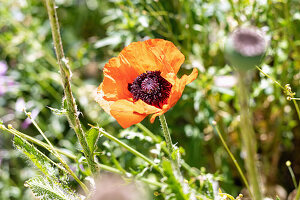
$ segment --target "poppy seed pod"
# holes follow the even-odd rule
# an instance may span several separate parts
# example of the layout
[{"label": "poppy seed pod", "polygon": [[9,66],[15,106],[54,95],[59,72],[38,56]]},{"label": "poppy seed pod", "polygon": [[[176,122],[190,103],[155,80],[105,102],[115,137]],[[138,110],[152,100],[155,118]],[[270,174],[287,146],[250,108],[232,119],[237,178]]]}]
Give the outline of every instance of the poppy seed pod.
[{"label": "poppy seed pod", "polygon": [[263,34],[259,30],[252,28],[239,28],[232,33],[228,38],[225,43],[225,55],[229,62],[235,67],[239,69],[246,70],[251,69],[260,64],[264,56],[266,49],[267,44]]}]

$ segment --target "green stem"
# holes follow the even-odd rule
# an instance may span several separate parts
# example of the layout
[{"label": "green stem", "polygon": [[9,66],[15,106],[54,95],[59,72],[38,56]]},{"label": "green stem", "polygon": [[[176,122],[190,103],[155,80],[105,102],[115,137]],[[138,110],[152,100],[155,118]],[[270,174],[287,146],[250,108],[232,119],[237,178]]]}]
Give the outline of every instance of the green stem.
[{"label": "green stem", "polygon": [[234,156],[231,152],[224,139],[217,125],[218,124],[213,124],[214,127],[224,147],[231,158],[239,173],[244,183],[250,194],[251,198],[253,198],[253,195],[251,191],[247,180],[239,165]]},{"label": "green stem", "polygon": [[246,72],[242,71],[238,71],[239,88],[239,93],[240,115],[240,129],[242,141],[246,154],[245,163],[250,184],[252,190],[253,198],[255,200],[262,200],[262,194],[261,192],[258,177],[259,179],[259,175],[256,164],[256,145],[255,134],[252,125],[252,118],[249,111],[249,106],[248,102],[249,100],[248,89],[245,84]]},{"label": "green stem", "polygon": [[[288,92],[289,92],[286,88],[281,85],[280,83],[270,76],[268,74],[264,73],[260,67],[256,66],[257,69],[264,75],[268,78],[272,80],[276,85],[280,87],[283,91]],[[300,110],[298,105],[296,101],[296,100],[300,100],[300,98],[291,98],[292,102],[293,101],[297,114],[299,120],[300,122]]]},{"label": "green stem", "polygon": [[56,150],[52,144],[48,139],[44,133],[35,121],[31,116],[31,113],[28,113],[24,110],[25,113],[29,118],[33,124],[46,141],[47,142],[49,146],[51,151],[49,152],[53,153],[62,164],[67,171],[80,185],[83,189],[86,194],[90,193],[86,185],[82,182],[81,181],[71,169],[68,164],[67,164]]},{"label": "green stem", "polygon": [[108,133],[101,128],[98,128],[99,132],[101,132],[102,135],[107,138],[115,142],[126,149],[130,152],[138,157],[142,158],[142,159],[148,163],[160,172],[162,171],[158,168],[157,164],[156,164],[151,160],[142,154],[131,147],[125,143],[121,141],[117,138]]},{"label": "green stem", "polygon": [[293,102],[298,116],[299,122],[300,120],[300,112],[299,107],[296,101],[296,98],[292,99]]},{"label": "green stem", "polygon": [[85,134],[82,128],[79,120],[77,106],[71,90],[71,85],[70,81],[71,77],[71,73],[70,68],[68,64],[68,60],[65,58],[63,48],[62,42],[59,29],[59,24],[55,5],[54,0],[45,0],[51,27],[54,46],[58,63],[60,69],[60,73],[64,91],[67,109],[67,115],[69,122],[71,126],[74,130],[81,145],[83,149],[83,152],[87,160],[89,166],[92,172],[95,173],[98,171],[97,166],[91,153],[86,141]]},{"label": "green stem", "polygon": [[299,182],[297,192],[294,200],[300,200],[300,180]]},{"label": "green stem", "polygon": [[295,189],[297,189],[298,185],[297,187],[297,182],[293,171],[291,167],[291,163],[292,162],[288,161],[286,162],[286,166],[287,166],[291,176]]},{"label": "green stem", "polygon": [[179,170],[180,167],[179,158],[177,151],[173,157],[174,150],[170,134],[166,120],[164,115],[159,116],[159,117],[163,132],[165,138],[166,144],[168,151],[168,152],[170,159],[171,160],[175,161],[176,165],[176,166]]},{"label": "green stem", "polygon": [[135,125],[139,128],[150,137],[151,137],[151,138],[154,142],[159,143],[161,142],[161,138],[158,137],[154,134],[147,128],[146,128],[143,124],[139,123]]},{"label": "green stem", "polygon": [[185,194],[189,194],[190,197],[193,197],[194,195],[190,188],[188,184],[184,182],[184,178],[180,170],[180,156],[178,151],[176,150],[175,152],[174,150],[170,134],[166,120],[164,115],[159,116],[159,117],[163,132],[169,153],[169,155],[168,153],[172,165],[173,171],[175,177],[181,185],[182,188]]},{"label": "green stem", "polygon": [[[24,139],[42,147],[46,149],[51,152],[52,152],[50,146],[47,144],[39,140],[20,132],[15,129],[11,128],[10,129],[5,127],[4,125],[0,125],[0,130],[3,130],[13,135],[18,136]],[[123,175],[125,173],[121,171],[120,170],[110,166],[102,164],[97,164],[99,167],[100,168],[106,171],[111,172],[117,174]],[[55,151],[75,161],[77,161],[77,157],[74,155],[70,153],[64,151],[56,147],[54,147]],[[161,183],[141,177],[142,178],[137,178],[143,182],[148,183],[152,185],[160,187],[164,187],[165,185]],[[51,160],[48,160],[51,162],[60,169],[65,170],[65,169],[55,163]],[[130,174],[127,172],[126,172],[126,173]]]},{"label": "green stem", "polygon": [[[153,133],[147,128],[143,125],[143,124],[140,123],[136,124],[137,127],[141,129],[144,133],[150,137],[151,137],[154,142],[159,143],[162,141],[160,137],[157,136]],[[197,169],[195,169],[190,166],[183,160],[181,162],[181,166],[191,175],[196,177],[199,176],[200,172],[197,171]],[[163,146],[161,147],[164,152],[169,155],[170,155],[168,150],[165,146]]]}]

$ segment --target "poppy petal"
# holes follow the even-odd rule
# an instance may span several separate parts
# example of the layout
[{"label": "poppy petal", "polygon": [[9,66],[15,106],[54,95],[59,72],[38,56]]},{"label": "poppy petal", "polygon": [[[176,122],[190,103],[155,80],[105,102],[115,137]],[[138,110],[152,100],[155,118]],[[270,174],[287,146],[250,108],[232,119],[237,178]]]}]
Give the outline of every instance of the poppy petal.
[{"label": "poppy petal", "polygon": [[[174,78],[176,79],[175,83],[172,87],[172,89],[167,104],[165,104],[160,112],[156,113],[151,116],[150,122],[153,123],[156,117],[161,115],[168,111],[169,109],[175,105],[182,95],[184,89],[186,85],[190,83],[196,79],[198,75],[198,71],[197,69],[193,69],[192,73],[189,75],[183,75],[179,80],[176,76],[172,78]],[[167,79],[171,80],[171,76],[168,76]]]},{"label": "poppy petal", "polygon": [[153,106],[146,104],[140,100],[136,102],[132,102],[127,100],[118,100],[111,104],[110,109],[110,113],[118,122],[123,128],[126,128],[134,124],[136,124],[142,121],[147,115],[155,113],[161,110]]},{"label": "poppy petal", "polygon": [[177,49],[173,43],[165,40],[159,39],[152,39],[142,42],[135,42],[124,48],[121,52],[118,57],[110,59],[103,69],[104,77],[102,89],[105,94],[105,97],[111,100],[124,99],[130,98],[132,96],[128,90],[128,83],[132,83],[137,76],[147,71],[161,71],[163,75],[171,72],[176,74],[184,60],[184,55]]},{"label": "poppy petal", "polygon": [[185,57],[176,47],[173,43],[162,39],[150,39],[143,42],[135,42],[124,48],[121,52],[119,56],[121,60],[125,63],[135,68],[138,73],[141,74],[147,71],[157,71],[157,70],[162,72],[162,74],[166,74],[171,72],[176,74],[184,61]]},{"label": "poppy petal", "polygon": [[[130,92],[128,90],[128,83],[131,83],[138,75],[134,69],[129,67],[124,67],[121,60],[118,58],[113,58],[109,60],[109,61],[105,66],[103,70],[104,74],[104,78],[101,90],[103,90],[105,97],[111,100],[124,99],[130,98],[131,96]],[[99,88],[98,91],[100,90]]]}]

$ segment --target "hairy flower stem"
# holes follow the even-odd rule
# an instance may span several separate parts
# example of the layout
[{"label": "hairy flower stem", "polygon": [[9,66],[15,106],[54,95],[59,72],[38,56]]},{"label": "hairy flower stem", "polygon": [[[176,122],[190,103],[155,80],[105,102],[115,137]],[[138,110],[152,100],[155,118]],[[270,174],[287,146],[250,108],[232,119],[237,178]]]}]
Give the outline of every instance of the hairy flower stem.
[{"label": "hairy flower stem", "polygon": [[81,145],[89,167],[91,169],[92,173],[96,173],[98,171],[97,166],[92,155],[86,141],[85,134],[82,128],[79,120],[77,106],[71,90],[71,85],[70,81],[71,77],[71,73],[70,68],[68,64],[68,60],[65,58],[63,49],[62,42],[59,30],[59,25],[54,0],[45,0],[47,10],[50,22],[51,27],[54,46],[58,63],[60,69],[60,73],[63,86],[67,110],[67,115],[69,122],[71,126],[74,130]]},{"label": "hairy flower stem", "polygon": [[167,123],[164,115],[159,116],[159,117],[162,128],[166,143],[168,151],[169,151],[169,158],[172,164],[173,170],[174,170],[173,172],[175,176],[180,183],[184,193],[186,193],[184,194],[190,193],[190,199],[195,199],[193,192],[190,190],[189,186],[185,182],[180,170],[180,160],[179,151],[175,150],[174,149],[171,138]]},{"label": "hairy flower stem", "polygon": [[[161,142],[161,138],[156,135],[153,133],[147,128],[143,125],[143,124],[139,123],[135,125],[142,130],[145,134],[146,135],[150,137],[151,137],[151,138],[154,142],[159,143]],[[183,160],[181,160],[181,166],[191,175],[197,177],[195,176],[199,176],[200,172],[190,166]],[[169,154],[169,153],[168,149],[164,146],[161,147],[164,152],[168,154]]]},{"label": "hairy flower stem", "polygon": [[159,117],[162,128],[166,143],[167,148],[169,152],[169,156],[171,161],[174,161],[175,165],[178,170],[180,169],[180,162],[178,152],[175,152],[173,146],[170,134],[166,120],[164,115],[163,115],[159,116]]},{"label": "hairy flower stem", "polygon": [[248,177],[252,191],[250,192],[253,194],[254,200],[262,200],[262,194],[260,189],[259,180],[259,175],[258,170],[256,164],[256,145],[255,134],[252,125],[252,118],[250,114],[249,103],[249,93],[245,83],[246,75],[247,72],[241,70],[238,72],[239,88],[238,86],[239,92],[240,115],[240,127],[241,137],[244,149],[246,153],[245,163]]},{"label": "hairy flower stem", "polygon": [[56,150],[52,144],[48,139],[44,133],[38,125],[33,118],[32,118],[30,113],[28,113],[24,110],[25,113],[29,118],[32,122],[33,124],[46,141],[48,144],[50,148],[49,147],[50,152],[54,154],[56,157],[61,163],[67,172],[68,173],[78,182],[84,191],[88,196],[89,192],[89,191],[86,185],[82,182],[80,180],[76,175],[71,169],[69,166],[60,155]]},{"label": "hairy flower stem", "polygon": [[[52,153],[52,151],[50,145],[37,139],[23,133],[13,128],[8,128],[3,125],[0,125],[0,130],[6,131],[6,132],[19,137],[25,140],[29,141],[46,149],[50,152]],[[120,171],[120,170],[110,166],[102,164],[97,163],[98,166],[103,170],[117,174],[121,174],[120,175],[124,174],[124,172]],[[69,152],[63,150],[53,146],[56,152],[69,158],[75,161],[77,161],[77,157],[73,154]],[[165,184],[163,183],[158,182],[141,177],[135,177],[137,178],[143,182],[159,187],[165,187]],[[63,167],[57,164],[50,159],[49,160],[49,161],[62,170],[66,170]],[[128,174],[130,174],[129,172],[125,172]]]}]

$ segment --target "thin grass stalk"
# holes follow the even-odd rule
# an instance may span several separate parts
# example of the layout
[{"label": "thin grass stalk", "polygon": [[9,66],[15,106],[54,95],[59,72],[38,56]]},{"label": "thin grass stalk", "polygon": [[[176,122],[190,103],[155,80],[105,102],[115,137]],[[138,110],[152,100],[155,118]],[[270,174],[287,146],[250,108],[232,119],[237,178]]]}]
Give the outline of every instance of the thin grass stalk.
[{"label": "thin grass stalk", "polygon": [[79,112],[78,113],[76,102],[73,96],[71,89],[71,82],[70,84],[71,77],[71,73],[70,68],[68,64],[68,60],[65,58],[63,48],[62,42],[59,29],[59,24],[55,4],[53,0],[45,0],[47,10],[50,22],[51,27],[54,46],[58,63],[60,69],[60,73],[64,91],[64,98],[66,102],[67,111],[67,115],[69,122],[71,126],[74,130],[81,145],[89,167],[91,169],[92,173],[96,173],[98,171],[97,166],[91,153],[86,140],[84,131],[83,130],[78,116]]},{"label": "thin grass stalk", "polygon": [[[273,78],[264,72],[262,70],[260,67],[256,66],[257,69],[265,76],[271,80],[284,91],[286,92],[290,92],[288,90],[277,81]],[[300,100],[300,98],[289,98],[293,101],[295,109],[296,109],[297,115],[300,122],[300,111],[299,107],[297,103],[297,100]]]},{"label": "thin grass stalk", "polygon": [[300,200],[300,180],[299,182],[297,192],[294,200]]},{"label": "thin grass stalk", "polygon": [[231,152],[224,139],[215,121],[213,123],[213,127],[214,127],[224,147],[232,160],[238,171],[245,185],[248,190],[251,197],[253,200],[253,195],[248,183],[248,182],[244,174],[234,156]]},{"label": "thin grass stalk", "polygon": [[297,189],[298,185],[297,187],[297,182],[295,176],[295,175],[291,167],[291,163],[292,162],[288,161],[286,162],[286,166],[287,166],[291,176],[295,189]]},{"label": "thin grass stalk", "polygon": [[256,154],[256,143],[255,134],[252,125],[252,116],[250,115],[249,102],[249,93],[245,83],[246,73],[248,72],[242,71],[238,71],[239,93],[240,115],[240,129],[242,142],[244,149],[246,153],[245,163],[247,171],[248,178],[250,185],[251,191],[255,200],[262,200],[262,195],[261,188],[259,182],[259,175],[257,167]]}]

